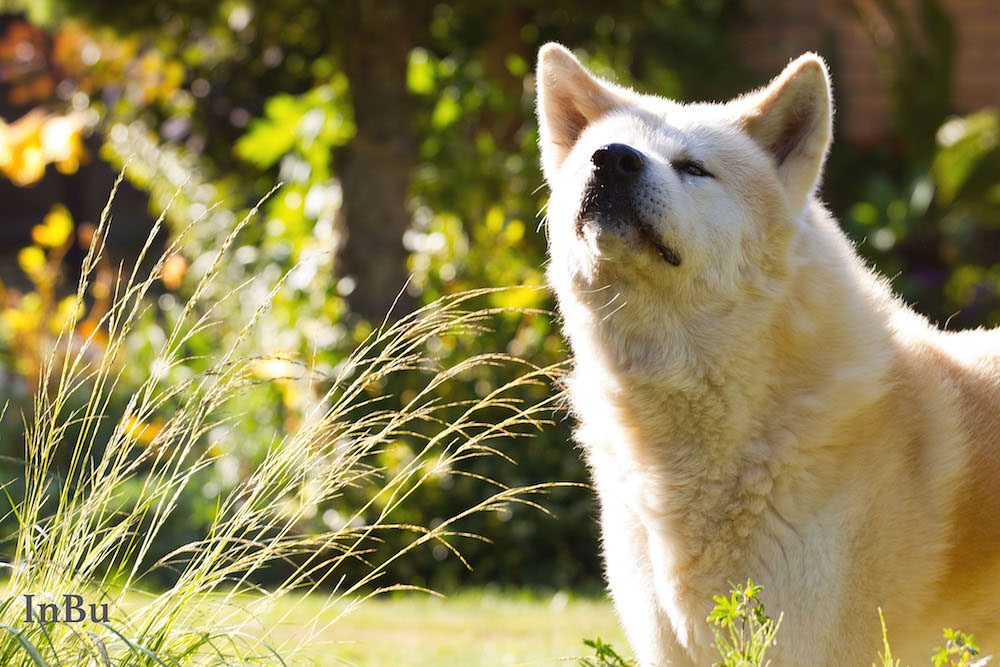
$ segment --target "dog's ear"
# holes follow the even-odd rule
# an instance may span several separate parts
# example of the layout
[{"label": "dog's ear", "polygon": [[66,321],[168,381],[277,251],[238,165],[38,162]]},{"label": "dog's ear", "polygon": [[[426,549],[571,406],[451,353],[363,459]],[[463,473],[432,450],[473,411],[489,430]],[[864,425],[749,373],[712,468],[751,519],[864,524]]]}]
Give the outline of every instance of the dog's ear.
[{"label": "dog's ear", "polygon": [[567,49],[556,43],[549,43],[540,48],[536,75],[537,83],[537,111],[539,123],[541,158],[543,170],[550,183],[567,156],[586,127],[600,117],[615,108],[625,104],[625,98],[615,86],[592,75]]},{"label": "dog's ear", "polygon": [[831,88],[826,64],[818,55],[807,53],[794,60],[767,86],[739,101],[745,105],[740,122],[745,130],[770,153],[774,160],[790,204],[798,211],[802,208],[819,179],[825,156],[832,137],[832,115]]}]

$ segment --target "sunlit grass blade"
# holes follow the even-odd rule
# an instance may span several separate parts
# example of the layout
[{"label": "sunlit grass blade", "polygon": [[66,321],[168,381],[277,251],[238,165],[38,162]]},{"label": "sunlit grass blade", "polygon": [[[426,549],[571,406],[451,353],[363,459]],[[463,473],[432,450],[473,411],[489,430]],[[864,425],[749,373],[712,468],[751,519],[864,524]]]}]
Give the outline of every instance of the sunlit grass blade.
[{"label": "sunlit grass blade", "polygon": [[[3,487],[17,531],[8,544],[6,593],[0,619],[7,631],[0,644],[4,664],[64,664],[67,656],[86,656],[95,664],[197,665],[258,660],[285,665],[333,622],[372,596],[388,591],[425,589],[385,579],[391,567],[423,545],[436,542],[468,567],[460,541],[480,538],[461,524],[474,514],[520,504],[543,509],[536,498],[553,484],[514,488],[467,465],[489,455],[505,461],[504,443],[547,426],[560,400],[553,388],[564,368],[542,368],[505,354],[476,354],[448,366],[428,352],[430,342],[443,337],[471,339],[517,311],[480,306],[495,290],[480,290],[452,295],[376,326],[331,376],[286,354],[273,356],[255,346],[253,334],[283,286],[284,276],[272,282],[263,301],[240,322],[224,323],[235,334],[227,346],[196,360],[201,371],[167,382],[169,370],[192,361],[186,345],[217,324],[219,298],[233,298],[246,284],[209,299],[240,232],[258,210],[254,206],[207,260],[190,298],[164,332],[153,363],[121,401],[128,344],[149,306],[145,300],[165,264],[162,257],[147,270],[139,268],[161,227],[155,224],[138,263],[120,272],[101,324],[102,338],[78,335],[68,324],[44,367],[30,414],[25,417],[24,488]],[[263,384],[278,381],[301,382],[312,398],[295,427],[274,434],[273,443],[229,491],[219,494],[207,529],[195,539],[154,557],[167,526],[183,512],[182,496],[216,461],[211,434],[238,421],[244,399]],[[464,476],[484,484],[484,499],[429,527],[396,518],[440,474]],[[28,592],[51,603],[70,592],[107,605],[109,618],[38,625],[24,623],[24,608],[15,602]],[[276,641],[257,619],[291,595],[321,596],[326,612],[285,639]],[[309,515],[360,486],[367,489],[337,527],[304,531]],[[481,369],[498,367],[509,380],[479,397],[445,400],[449,389]],[[76,294],[81,303],[104,250],[112,203],[109,199],[84,262]],[[399,440],[413,444],[413,456],[391,469],[378,458]],[[395,378],[405,378],[412,390],[404,400],[380,389]],[[274,359],[294,370],[290,376],[260,374],[261,366]],[[156,418],[162,421],[147,442],[139,443],[140,426]],[[406,537],[392,553],[380,547],[390,531]],[[261,586],[262,572],[283,572],[276,584]],[[173,582],[164,589],[149,585],[156,575]]]}]

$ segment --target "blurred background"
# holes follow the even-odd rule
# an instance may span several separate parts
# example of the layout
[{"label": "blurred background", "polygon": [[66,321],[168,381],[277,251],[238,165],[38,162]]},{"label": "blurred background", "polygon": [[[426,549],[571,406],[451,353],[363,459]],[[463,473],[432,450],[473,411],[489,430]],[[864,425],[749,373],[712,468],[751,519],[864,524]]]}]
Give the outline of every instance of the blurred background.
[{"label": "blurred background", "polygon": [[[396,313],[464,288],[542,284],[545,255],[539,215],[547,197],[539,170],[533,104],[533,59],[539,46],[552,39],[570,46],[596,72],[642,90],[685,100],[722,100],[761,84],[804,50],[820,51],[831,65],[837,103],[836,138],[821,193],[861,251],[919,311],[948,328],[1000,324],[1000,8],[994,0],[680,0],[526,2],[166,0],[126,3],[115,0],[0,1],[0,402],[11,405],[0,428],[3,481],[18,484],[17,460],[24,456],[22,413],[29,414],[40,366],[63,322],[75,314],[71,293],[96,222],[118,171],[127,161],[126,182],[114,202],[110,252],[91,288],[79,330],[93,332],[111,297],[118,263],[135,261],[155,217],[165,210],[167,227],[157,250],[199,218],[167,263],[138,335],[132,336],[116,394],[122,405],[152,364],[155,349],[227,232],[278,182],[284,182],[238,240],[215,298],[249,280],[240,297],[218,302],[222,323],[188,340],[189,362],[169,371],[179,379],[199,371],[205,352],[224,348],[237,334],[241,315],[286,271],[292,270],[255,335],[260,354],[286,355],[332,371],[398,300]],[[544,501],[553,517],[527,507],[473,517],[463,527],[493,540],[460,544],[472,571],[439,544],[394,564],[391,579],[447,589],[463,585],[596,590],[602,587],[593,497],[587,488],[554,489]],[[258,369],[263,382],[231,429],[205,437],[217,458],[185,496],[161,555],[203,533],[220,495],[257,464],[270,443],[291,429],[321,390],[273,359]],[[483,473],[512,485],[587,478],[564,415],[554,415],[554,426],[503,449],[517,464],[483,460]],[[434,353],[446,361],[482,351],[504,351],[546,365],[567,355],[552,317],[512,314],[475,341],[437,339]],[[486,496],[481,482],[456,475],[440,475],[410,507],[412,524],[431,525]],[[444,400],[484,395],[507,380],[504,369],[482,368]],[[551,308],[545,290],[491,296],[496,306]],[[335,502],[305,518],[302,527],[337,526],[347,512]],[[381,454],[379,464],[391,470],[413,457],[412,444],[400,440]],[[134,428],[150,441],[159,427],[155,418]],[[404,401],[414,388],[403,385],[382,389]]]}]

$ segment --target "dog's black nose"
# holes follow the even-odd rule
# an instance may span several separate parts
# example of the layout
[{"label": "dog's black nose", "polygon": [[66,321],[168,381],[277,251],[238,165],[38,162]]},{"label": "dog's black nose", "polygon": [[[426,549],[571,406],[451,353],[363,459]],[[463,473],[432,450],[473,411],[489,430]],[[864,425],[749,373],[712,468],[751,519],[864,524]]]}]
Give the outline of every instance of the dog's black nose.
[{"label": "dog's black nose", "polygon": [[644,160],[641,153],[627,145],[619,143],[612,143],[604,146],[596,150],[590,159],[595,166],[595,175],[597,179],[608,182],[624,182],[635,178],[641,171],[644,165]]}]

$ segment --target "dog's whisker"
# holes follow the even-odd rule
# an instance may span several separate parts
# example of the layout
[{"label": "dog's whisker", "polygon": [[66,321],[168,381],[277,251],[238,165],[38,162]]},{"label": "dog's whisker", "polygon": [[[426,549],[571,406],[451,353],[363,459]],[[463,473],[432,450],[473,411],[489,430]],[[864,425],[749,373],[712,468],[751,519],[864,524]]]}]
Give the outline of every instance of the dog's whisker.
[{"label": "dog's whisker", "polygon": [[601,323],[603,323],[623,309],[627,305],[628,301],[623,301],[615,310],[610,313],[606,315],[601,319]]},{"label": "dog's whisker", "polygon": [[609,307],[613,303],[622,295],[618,292],[606,303],[602,306],[598,307],[594,312],[599,312]]},{"label": "dog's whisker", "polygon": [[594,294],[611,288],[613,286],[609,283],[601,287],[590,290],[580,290],[579,293],[582,294]]},{"label": "dog's whisker", "polygon": [[[548,215],[546,214],[541,217],[538,225],[536,228],[536,233],[540,232],[544,226],[548,223]],[[541,214],[541,211],[538,213]]]}]

